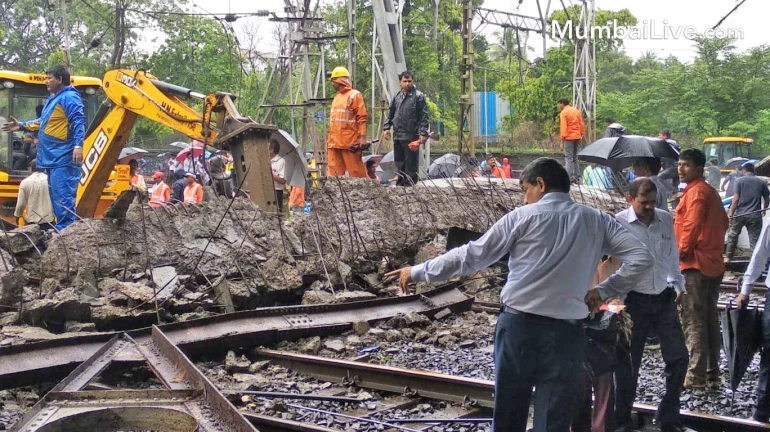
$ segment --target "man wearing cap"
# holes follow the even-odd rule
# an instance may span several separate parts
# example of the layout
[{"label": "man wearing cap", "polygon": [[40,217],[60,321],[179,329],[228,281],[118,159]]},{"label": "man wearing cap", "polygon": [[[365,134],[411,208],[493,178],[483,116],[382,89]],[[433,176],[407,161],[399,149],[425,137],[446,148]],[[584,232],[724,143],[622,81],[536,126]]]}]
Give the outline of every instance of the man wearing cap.
[{"label": "man wearing cap", "polygon": [[150,202],[150,206],[157,207],[170,203],[171,193],[170,187],[164,182],[164,173],[160,171],[156,171],[152,177],[155,183],[151,190]]},{"label": "man wearing cap", "polygon": [[412,73],[405,71],[399,75],[401,91],[396,94],[390,105],[388,118],[384,126],[383,137],[387,139],[393,129],[394,151],[394,159],[398,175],[397,186],[410,186],[417,182],[418,178],[419,158],[419,146],[425,142],[428,137],[429,117],[428,110],[424,95],[415,88]]},{"label": "man wearing cap", "polygon": [[186,186],[184,190],[184,202],[191,204],[197,204],[202,203],[203,199],[203,188],[200,184],[196,182],[196,175],[190,172],[185,173],[185,178]]},{"label": "man wearing cap", "polygon": [[332,102],[330,116],[330,124],[327,140],[328,176],[343,176],[347,170],[350,177],[367,178],[366,167],[361,158],[363,149],[366,145],[366,124],[368,116],[362,94],[353,88],[348,70],[343,67],[335,67],[331,75],[331,81],[334,88],[337,93]]}]

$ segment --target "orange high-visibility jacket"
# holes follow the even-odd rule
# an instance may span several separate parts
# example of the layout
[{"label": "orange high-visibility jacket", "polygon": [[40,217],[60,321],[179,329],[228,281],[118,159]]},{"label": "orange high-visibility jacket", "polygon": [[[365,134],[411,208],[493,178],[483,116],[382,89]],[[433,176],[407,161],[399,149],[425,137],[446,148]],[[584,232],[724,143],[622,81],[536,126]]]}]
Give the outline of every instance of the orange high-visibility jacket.
[{"label": "orange high-visibility jacket", "polygon": [[564,140],[580,140],[583,136],[585,132],[585,126],[580,111],[573,107],[574,106],[566,105],[560,114],[560,137]]},{"label": "orange high-visibility jacket", "polygon": [[161,182],[153,186],[151,193],[150,202],[150,206],[155,207],[159,207],[163,204],[170,202],[170,187],[163,182]]},{"label": "orange high-visibility jacket", "polygon": [[360,137],[366,136],[366,124],[368,116],[363,97],[359,91],[351,88],[346,91],[338,93],[333,100],[331,107],[329,132],[327,142],[327,148],[334,149],[349,149],[351,145],[356,144],[360,142]]},{"label": "orange high-visibility jacket", "polygon": [[201,185],[197,182],[190,186],[186,186],[184,192],[184,202],[193,204],[202,203],[203,199],[203,189]]},{"label": "orange high-visibility jacket", "polygon": [[304,208],[304,188],[298,187],[292,187],[290,192],[288,204],[290,209],[297,207]]}]

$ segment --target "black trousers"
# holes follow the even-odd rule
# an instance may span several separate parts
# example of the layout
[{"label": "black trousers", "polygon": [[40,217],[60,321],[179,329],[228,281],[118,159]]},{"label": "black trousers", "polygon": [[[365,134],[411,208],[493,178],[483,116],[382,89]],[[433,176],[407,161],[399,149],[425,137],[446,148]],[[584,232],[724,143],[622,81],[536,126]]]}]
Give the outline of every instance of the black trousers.
[{"label": "black trousers", "polygon": [[[770,417],[770,311],[767,307],[762,315],[762,336],[760,366],[758,381],[756,393],[757,397],[757,402],[754,413],[754,418],[760,421],[767,422]],[[766,295],[766,305],[770,298],[770,290]]]},{"label": "black trousers", "polygon": [[394,140],[394,160],[398,174],[397,186],[413,186],[418,180],[419,158],[419,151],[413,151],[409,149],[408,144],[415,140]]},{"label": "black trousers", "polygon": [[503,312],[499,316],[495,332],[494,350],[495,372],[495,399],[493,425],[493,432],[524,432],[526,429],[533,385],[535,389],[534,432],[568,432],[573,416],[577,410],[580,398],[580,375],[576,372],[581,369],[585,358],[585,334],[581,323],[554,319],[528,314],[515,314]]},{"label": "black trousers", "polygon": [[631,340],[631,364],[624,362],[619,365],[615,371],[615,386],[616,392],[615,421],[616,427],[629,426],[632,407],[635,397],[644,345],[651,331],[658,335],[665,368],[666,389],[657,410],[656,417],[657,424],[664,427],[677,425],[679,420],[680,394],[682,390],[688,365],[688,353],[675,302],[676,292],[670,288],[657,295],[646,295],[631,291],[625,299],[626,311],[630,315],[633,322],[633,330]]},{"label": "black trousers", "polygon": [[283,213],[283,202],[284,190],[275,190],[276,200],[279,215]]}]

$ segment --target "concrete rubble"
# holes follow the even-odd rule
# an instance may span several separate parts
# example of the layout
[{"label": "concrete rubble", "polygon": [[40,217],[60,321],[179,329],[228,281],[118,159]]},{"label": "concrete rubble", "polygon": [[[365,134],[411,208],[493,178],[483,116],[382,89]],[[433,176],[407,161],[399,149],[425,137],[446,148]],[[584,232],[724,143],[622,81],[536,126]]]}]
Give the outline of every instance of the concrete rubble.
[{"label": "concrete rubble", "polygon": [[[286,304],[324,304],[365,300],[396,295],[395,282],[382,283],[383,273],[393,268],[435,257],[446,248],[446,231],[452,227],[481,232],[523,201],[523,194],[516,180],[466,179],[430,181],[411,188],[386,188],[366,179],[332,179],[308,194],[315,211],[286,220],[262,212],[249,201],[237,198],[226,214],[229,200],[217,199],[197,205],[180,204],[157,210],[134,201],[120,219],[93,219],[77,222],[49,240],[35,225],[0,234],[0,325],[29,325],[42,327],[51,332],[124,330],[158,323],[185,320],[235,310]],[[581,189],[573,191],[574,199],[612,212],[624,207],[622,201],[611,192]],[[0,330],[0,340],[4,340],[4,328]]]}]

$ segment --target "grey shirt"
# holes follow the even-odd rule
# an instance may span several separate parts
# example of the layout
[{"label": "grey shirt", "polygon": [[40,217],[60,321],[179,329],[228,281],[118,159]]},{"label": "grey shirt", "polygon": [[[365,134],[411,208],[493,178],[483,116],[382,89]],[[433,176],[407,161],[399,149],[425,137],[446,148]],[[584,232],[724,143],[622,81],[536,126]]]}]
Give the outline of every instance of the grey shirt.
[{"label": "grey shirt", "polygon": [[711,165],[706,168],[706,181],[713,187],[718,190],[720,189],[721,173],[718,167]]},{"label": "grey shirt", "polygon": [[602,298],[621,297],[636,287],[641,275],[653,266],[654,260],[647,248],[611,216],[592,208],[574,203],[567,193],[550,192],[536,203],[518,208],[502,217],[479,239],[412,268],[411,277],[416,282],[434,282],[472,274],[494,263],[509,253],[509,275],[500,295],[502,304],[523,312],[559,319],[584,319],[590,311],[584,301],[602,255],[609,255],[620,259],[623,263],[620,269],[596,287]]},{"label": "grey shirt", "polygon": [[742,177],[742,173],[735,171],[731,171],[726,177],[724,181],[727,185],[726,190],[725,197],[731,197],[734,195],[736,180],[741,177]]},{"label": "grey shirt", "polygon": [[[739,178],[735,182],[735,189],[734,194],[739,196],[738,204],[734,215],[738,216],[748,212],[757,211],[763,208],[762,203],[762,199],[770,199],[770,193],[766,181],[752,174],[749,174]],[[758,218],[761,215],[755,214]]]}]

